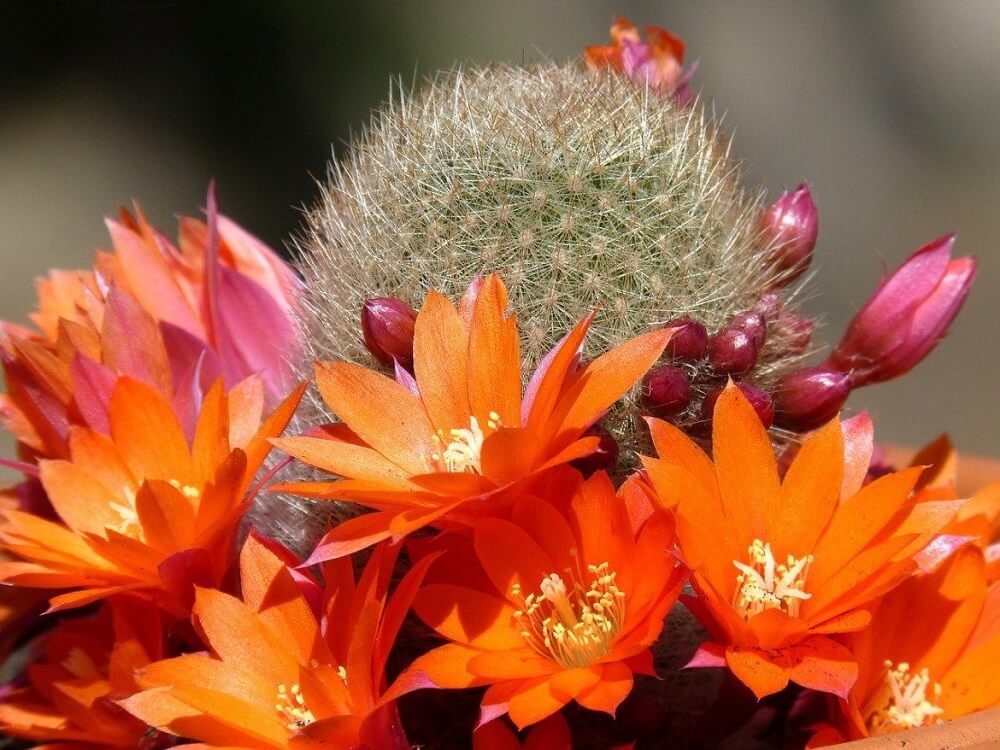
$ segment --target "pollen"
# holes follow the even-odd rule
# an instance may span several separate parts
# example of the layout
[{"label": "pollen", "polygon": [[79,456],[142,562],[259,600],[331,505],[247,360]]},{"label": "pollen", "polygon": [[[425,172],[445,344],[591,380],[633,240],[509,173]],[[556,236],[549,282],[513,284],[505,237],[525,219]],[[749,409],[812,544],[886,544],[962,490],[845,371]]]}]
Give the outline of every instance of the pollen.
[{"label": "pollen", "polygon": [[[484,432],[475,416],[471,416],[469,428],[456,428],[447,432],[439,429],[432,439],[435,445],[435,450],[430,456],[432,469],[449,473],[482,473],[481,460],[482,446],[488,433]],[[494,411],[489,411],[486,427],[490,434],[502,426],[500,415]]]},{"label": "pollen", "polygon": [[552,572],[539,583],[540,593],[523,596],[520,585],[512,586],[511,594],[521,601],[521,608],[513,615],[522,629],[521,635],[539,655],[551,658],[567,669],[590,665],[609,652],[625,622],[625,593],[616,585],[616,574],[606,561],[598,565],[587,565],[584,570],[578,563],[577,570],[566,568],[565,576]]},{"label": "pollen", "polygon": [[801,602],[810,598],[812,594],[805,592],[805,582],[809,567],[813,560],[812,554],[798,559],[789,554],[784,564],[778,564],[768,543],[755,539],[748,549],[750,565],[734,560],[733,564],[740,573],[736,577],[737,586],[733,598],[733,606],[745,620],[770,609],[781,609],[792,617],[798,617]]},{"label": "pollen", "polygon": [[277,690],[277,701],[275,708],[280,718],[286,721],[286,725],[289,730],[296,731],[316,722],[316,718],[308,707],[298,684],[291,685],[290,690],[285,684],[279,684]]},{"label": "pollen", "polygon": [[129,485],[123,485],[121,489],[125,502],[109,501],[109,508],[116,513],[121,519],[119,523],[113,526],[109,525],[106,528],[128,537],[145,542],[144,530],[139,521],[135,506],[135,493]]},{"label": "pollen", "polygon": [[868,721],[868,726],[872,734],[885,734],[935,723],[941,720],[937,718],[945,712],[930,699],[940,697],[942,690],[940,684],[932,682],[927,668],[914,672],[908,662],[902,662],[894,666],[893,661],[887,660],[884,663],[886,670],[886,685],[889,693],[886,705],[872,714]]}]

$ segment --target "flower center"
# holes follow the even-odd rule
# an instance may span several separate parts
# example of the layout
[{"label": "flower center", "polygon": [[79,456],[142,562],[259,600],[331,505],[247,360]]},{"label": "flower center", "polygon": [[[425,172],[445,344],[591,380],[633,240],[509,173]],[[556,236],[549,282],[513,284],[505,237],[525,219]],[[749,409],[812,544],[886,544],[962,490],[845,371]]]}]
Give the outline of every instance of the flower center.
[{"label": "flower center", "polygon": [[286,725],[289,730],[296,731],[315,722],[316,718],[307,705],[298,684],[293,684],[289,690],[284,684],[279,684],[277,691],[277,701],[275,708],[280,718],[286,721]]},{"label": "flower center", "polygon": [[750,565],[733,560],[734,566],[741,572],[736,578],[737,586],[733,599],[733,605],[745,620],[770,609],[781,609],[792,617],[798,617],[801,601],[812,597],[804,589],[809,566],[814,557],[810,555],[797,559],[789,554],[785,564],[778,564],[769,545],[756,538],[748,549]]},{"label": "flower center", "polygon": [[[565,668],[583,667],[591,664],[609,652],[624,623],[625,615],[624,604],[625,594],[616,586],[616,572],[610,570],[608,562],[588,566],[585,575],[575,575],[571,569],[565,569],[569,582],[557,573],[550,574],[540,582],[540,594],[532,593],[523,598],[519,583],[512,586],[511,594],[522,601],[522,608],[513,614],[522,629],[521,635],[540,655],[552,658]],[[585,589],[580,579],[590,579],[589,586]]]},{"label": "flower center", "polygon": [[908,662],[902,662],[894,667],[892,661],[887,660],[883,663],[886,668],[886,683],[890,692],[887,705],[873,713],[868,721],[868,727],[872,734],[884,734],[931,724],[937,721],[936,717],[944,713],[943,709],[928,700],[928,687],[935,697],[940,696],[942,691],[940,684],[931,681],[927,667],[913,673]]},{"label": "flower center", "polygon": [[180,491],[184,496],[190,500],[196,500],[200,498],[201,494],[200,490],[198,488],[188,485],[182,485],[177,479],[170,479],[168,483],[176,489]]},{"label": "flower center", "polygon": [[[481,474],[481,453],[485,435],[476,417],[471,415],[469,427],[452,429],[446,433],[440,429],[432,437],[437,449],[431,455],[431,460],[436,470],[451,473],[470,473]],[[498,429],[502,424],[498,413],[492,410],[488,415],[487,428],[491,431]]]}]

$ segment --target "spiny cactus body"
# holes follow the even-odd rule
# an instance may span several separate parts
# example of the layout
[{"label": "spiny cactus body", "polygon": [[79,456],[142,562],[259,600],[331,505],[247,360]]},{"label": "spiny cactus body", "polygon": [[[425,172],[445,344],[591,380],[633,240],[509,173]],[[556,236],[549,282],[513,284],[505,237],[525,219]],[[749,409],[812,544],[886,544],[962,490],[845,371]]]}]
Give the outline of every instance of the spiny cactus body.
[{"label": "spiny cactus body", "polygon": [[[526,375],[581,317],[598,310],[584,356],[594,356],[632,336],[686,315],[715,332],[783,285],[760,228],[761,195],[741,188],[739,168],[702,107],[681,107],[672,96],[657,93],[611,73],[597,74],[577,64],[545,64],[528,68],[499,66],[441,74],[413,96],[395,95],[341,162],[331,168],[330,179],[300,238],[307,294],[303,324],[313,360],[348,360],[379,367],[364,345],[359,315],[366,298],[398,297],[418,309],[432,287],[456,301],[474,277],[497,270],[506,282],[522,334]],[[742,376],[766,392],[802,358],[802,347],[788,345],[801,331],[787,330],[780,315],[770,316],[766,342],[751,373]],[[704,360],[675,362],[690,376],[690,405],[670,418],[691,430],[699,423],[703,398],[727,378]],[[640,411],[639,387],[603,423],[621,445],[622,462],[632,462],[646,432],[635,418]],[[316,398],[299,419],[310,427],[329,418]]]}]

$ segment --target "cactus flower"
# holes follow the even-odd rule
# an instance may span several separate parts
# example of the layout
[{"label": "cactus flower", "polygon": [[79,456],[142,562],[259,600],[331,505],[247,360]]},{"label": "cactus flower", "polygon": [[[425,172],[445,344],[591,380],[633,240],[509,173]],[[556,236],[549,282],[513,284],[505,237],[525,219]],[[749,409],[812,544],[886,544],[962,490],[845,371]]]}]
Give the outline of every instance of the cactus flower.
[{"label": "cactus flower", "polygon": [[657,90],[680,93],[690,77],[683,69],[685,46],[683,40],[660,27],[650,26],[645,27],[646,41],[642,40],[638,28],[628,20],[620,17],[610,28],[612,44],[591,46],[586,49],[585,58],[588,65],[593,69],[608,67],[622,72],[635,82]]},{"label": "cactus flower", "polygon": [[890,277],[884,281],[853,320],[827,362],[832,368],[849,375],[853,387],[882,382],[905,374],[924,358],[944,336],[965,301],[977,270],[976,261],[971,257],[950,259],[955,235],[945,235],[920,248]]}]

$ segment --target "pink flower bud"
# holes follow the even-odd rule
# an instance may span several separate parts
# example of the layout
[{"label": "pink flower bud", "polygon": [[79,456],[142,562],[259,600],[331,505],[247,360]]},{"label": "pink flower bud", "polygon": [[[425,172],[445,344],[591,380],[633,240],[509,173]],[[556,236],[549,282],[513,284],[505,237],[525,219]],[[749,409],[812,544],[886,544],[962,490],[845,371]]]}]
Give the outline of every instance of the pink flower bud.
[{"label": "pink flower bud", "polygon": [[742,374],[751,370],[756,364],[758,353],[758,349],[750,335],[744,330],[737,328],[726,328],[713,336],[710,341],[709,348],[709,358],[713,368],[717,373],[728,375]]},{"label": "pink flower bud", "polygon": [[785,193],[767,209],[762,218],[762,229],[772,242],[772,261],[776,268],[785,273],[780,283],[786,284],[798,277],[808,267],[818,234],[818,213],[817,208],[806,183],[802,183],[794,191]]},{"label": "pink flower bud", "polygon": [[[765,428],[769,428],[773,423],[775,415],[773,401],[769,394],[757,387],[747,383],[740,382],[735,384],[751,404]],[[711,422],[714,412],[715,405],[724,389],[720,388],[715,388],[706,395],[702,405],[702,419],[707,424]]]},{"label": "pink flower bud", "polygon": [[763,346],[766,341],[767,333],[767,322],[765,318],[761,313],[752,311],[747,311],[738,314],[734,317],[727,327],[742,330],[749,335],[755,346],[759,351]]},{"label": "pink flower bud", "polygon": [[690,382],[687,374],[683,369],[669,365],[661,365],[649,371],[643,379],[643,398],[651,413],[659,417],[667,417],[675,415],[686,409],[690,402]]},{"label": "pink flower bud", "polygon": [[602,426],[595,425],[586,432],[586,436],[597,436],[601,439],[596,450],[588,456],[574,460],[571,465],[587,477],[595,472],[608,469],[617,463],[619,456],[619,447],[616,440]]},{"label": "pink flower bud", "polygon": [[964,303],[977,270],[976,261],[969,256],[951,260],[954,235],[946,235],[920,248],[879,286],[868,302],[850,323],[846,332],[825,364],[849,376],[854,387],[885,381],[906,373],[926,356],[943,337]]},{"label": "pink flower bud", "polygon": [[844,374],[823,366],[804,369],[787,375],[780,382],[777,393],[777,420],[779,425],[798,431],[805,431],[817,428],[836,416],[846,401],[851,391],[851,380]]},{"label": "pink flower bud", "polygon": [[406,369],[411,369],[413,364],[413,343],[416,314],[410,306],[397,298],[372,298],[364,302],[361,313],[361,326],[366,347],[383,365],[391,366],[395,360]]},{"label": "pink flower bud", "polygon": [[668,322],[665,327],[674,329],[674,332],[665,350],[666,355],[671,359],[692,361],[700,360],[705,356],[708,345],[708,334],[704,325],[688,317],[684,317]]}]

